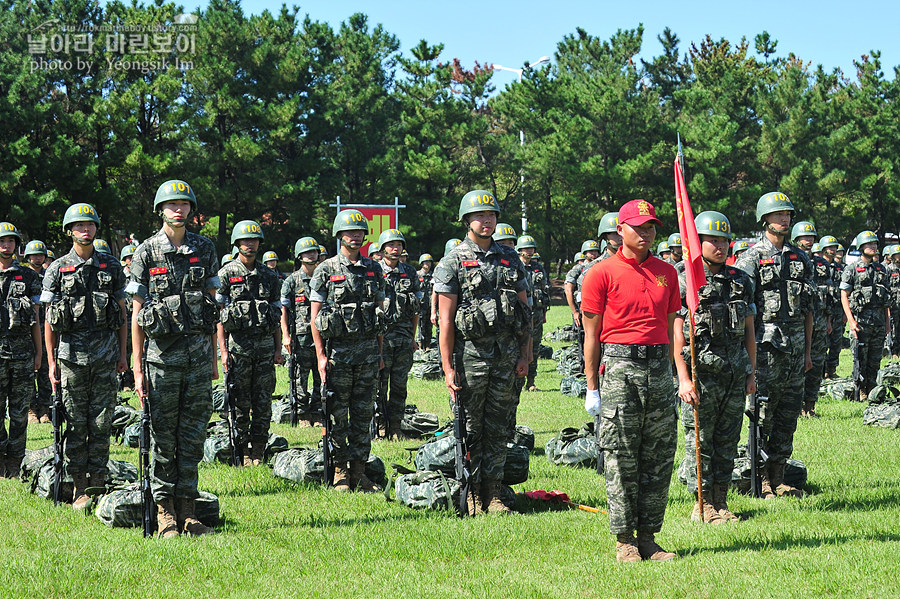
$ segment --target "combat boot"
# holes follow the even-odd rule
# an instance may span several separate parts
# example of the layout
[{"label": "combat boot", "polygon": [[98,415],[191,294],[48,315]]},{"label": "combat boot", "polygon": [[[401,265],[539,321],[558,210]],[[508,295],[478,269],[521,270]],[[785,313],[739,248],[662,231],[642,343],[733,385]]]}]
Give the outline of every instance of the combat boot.
[{"label": "combat boot", "polygon": [[801,412],[801,416],[808,418],[819,418],[819,415],[814,411],[815,405],[815,400],[804,400],[803,405]]},{"label": "combat boot", "polygon": [[633,563],[643,561],[637,546],[633,533],[629,532],[616,535],[616,560],[623,563]]},{"label": "combat boot", "polygon": [[487,479],[482,482],[482,498],[484,510],[488,513],[499,513],[506,514],[511,513],[511,509],[501,501],[501,481],[492,479]]},{"label": "combat boot", "polygon": [[702,506],[702,518],[700,503],[695,492],[694,507],[691,516],[691,520],[695,522],[701,522],[709,524],[723,524],[726,522],[715,508],[708,496],[704,494]]},{"label": "combat boot", "polygon": [[179,536],[179,528],[176,519],[174,503],[174,498],[166,498],[158,503],[158,512],[157,516],[158,524],[158,536],[165,539],[172,538]]},{"label": "combat boot", "polygon": [[333,488],[339,492],[348,492],[351,490],[350,483],[350,475],[346,463],[335,463],[333,479]]},{"label": "combat boot", "polygon": [[803,494],[802,490],[784,483],[784,477],[785,463],[769,465],[771,485],[774,489],[775,494],[780,497],[788,496],[793,497],[802,498]]},{"label": "combat boot", "polygon": [[40,419],[36,412],[34,410],[30,409],[29,408],[28,415],[28,424],[38,424],[40,423]]},{"label": "combat boot", "polygon": [[729,486],[728,484],[717,483],[713,485],[713,506],[717,511],[724,521],[739,521],[739,518],[729,510],[727,503],[727,497]]},{"label": "combat boot", "polygon": [[773,499],[776,497],[770,477],[770,464],[766,464],[759,469],[760,470],[759,474],[761,481],[761,497],[764,499]]},{"label": "combat boot", "polygon": [[4,476],[10,479],[15,479],[19,477],[21,469],[22,458],[13,458],[7,457],[3,462],[2,467],[5,471]]},{"label": "combat boot", "polygon": [[377,432],[376,434],[377,438],[386,439],[388,438],[388,430],[386,422],[383,418],[377,418]]},{"label": "combat boot", "polygon": [[264,462],[265,449],[268,440],[267,437],[262,437],[254,440],[251,445],[250,452],[250,457],[251,465],[258,466]]},{"label": "combat boot", "polygon": [[46,409],[44,409],[44,410],[40,416],[40,423],[44,424],[53,422],[52,421],[50,412]]},{"label": "combat boot", "polygon": [[401,421],[398,419],[392,419],[388,421],[387,432],[387,439],[394,441],[400,440],[401,432],[401,427],[400,429]]},{"label": "combat boot", "polygon": [[529,377],[526,382],[525,387],[527,391],[531,392],[535,392],[539,391],[535,384],[535,380],[533,377]]},{"label": "combat boot", "polygon": [[480,494],[476,492],[471,485],[474,483],[470,483],[470,487],[466,497],[467,514],[473,516],[483,515],[485,513]]},{"label": "combat boot", "polygon": [[91,502],[91,498],[86,493],[88,479],[87,474],[82,473],[72,475],[74,488],[73,495],[73,502],[72,506],[75,511],[86,511]]},{"label": "combat boot", "polygon": [[195,499],[180,498],[177,500],[178,506],[178,520],[182,525],[182,529],[183,533],[193,536],[199,536],[214,533],[215,530],[206,526],[196,518],[195,509]]},{"label": "combat boot", "polygon": [[350,462],[350,487],[354,490],[365,492],[378,492],[382,490],[380,486],[368,479],[365,473],[365,462],[361,460],[354,460]]},{"label": "combat boot", "polygon": [[658,545],[655,540],[655,533],[649,532],[637,532],[637,548],[642,559],[652,561],[669,561],[675,559],[677,555],[671,552],[667,552]]}]

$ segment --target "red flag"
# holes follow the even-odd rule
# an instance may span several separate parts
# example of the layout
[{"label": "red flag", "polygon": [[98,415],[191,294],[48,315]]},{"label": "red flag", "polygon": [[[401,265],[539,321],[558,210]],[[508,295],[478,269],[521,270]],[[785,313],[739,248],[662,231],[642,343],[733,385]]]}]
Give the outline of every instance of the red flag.
[{"label": "red flag", "polygon": [[707,283],[702,258],[702,252],[700,243],[687,193],[679,153],[675,161],[675,189],[677,213],[679,229],[682,240],[682,247],[687,287],[685,291],[686,299],[690,312],[695,313],[699,305],[698,290]]}]

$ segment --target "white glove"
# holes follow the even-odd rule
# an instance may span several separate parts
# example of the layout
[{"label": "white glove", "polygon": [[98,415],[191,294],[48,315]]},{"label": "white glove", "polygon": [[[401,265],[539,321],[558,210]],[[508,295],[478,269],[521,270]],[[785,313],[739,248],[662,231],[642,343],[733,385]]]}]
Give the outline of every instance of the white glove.
[{"label": "white glove", "polygon": [[587,391],[585,402],[585,408],[588,413],[593,416],[599,416],[601,412],[601,399],[598,388],[593,390],[589,389]]}]

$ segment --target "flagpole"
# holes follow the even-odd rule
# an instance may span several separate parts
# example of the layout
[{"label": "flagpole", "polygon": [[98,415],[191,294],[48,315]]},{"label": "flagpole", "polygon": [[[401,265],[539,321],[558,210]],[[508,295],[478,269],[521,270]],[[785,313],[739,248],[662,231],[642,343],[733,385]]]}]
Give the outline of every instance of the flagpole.
[{"label": "flagpole", "polygon": [[[690,320],[689,337],[691,360],[691,380],[697,403],[693,407],[693,416],[695,435],[695,446],[698,507],[701,522],[704,522],[702,469],[699,418],[700,393],[698,389],[697,377],[695,341],[695,311],[689,309]],[[681,169],[682,181],[684,176],[684,161],[680,137],[680,132],[677,136],[678,149],[676,159]]]}]

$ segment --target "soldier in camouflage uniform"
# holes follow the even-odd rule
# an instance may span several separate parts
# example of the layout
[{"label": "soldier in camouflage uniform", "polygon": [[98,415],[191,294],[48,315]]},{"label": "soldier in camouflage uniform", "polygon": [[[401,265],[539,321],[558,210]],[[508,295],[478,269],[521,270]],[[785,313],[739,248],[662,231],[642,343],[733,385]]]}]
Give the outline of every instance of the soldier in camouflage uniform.
[{"label": "soldier in camouflage uniform", "polygon": [[331,421],[334,467],[333,487],[341,492],[354,489],[366,492],[376,491],[381,488],[366,477],[364,470],[371,444],[369,429],[373,414],[377,375],[384,364],[381,359],[383,340],[386,325],[384,312],[385,286],[381,269],[375,261],[359,253],[369,228],[364,214],[356,210],[344,210],[336,216],[332,227],[333,237],[340,239],[340,252],[317,267],[310,283],[312,333],[315,342],[319,372],[328,389],[326,415]]},{"label": "soldier in camouflage uniform", "polygon": [[[438,339],[440,330],[439,319],[437,311],[437,295],[434,289],[434,283],[432,277],[431,290],[431,315],[430,320],[435,329],[435,338]],[[448,256],[451,250],[461,243],[462,240],[456,238],[452,238],[445,243],[444,256]],[[438,345],[438,350],[440,353],[440,349]]]},{"label": "soldier in camouflage uniform", "polygon": [[564,289],[566,299],[572,313],[573,321],[579,329],[581,327],[581,321],[580,306],[581,300],[580,295],[579,278],[586,265],[595,259],[600,256],[600,244],[595,240],[587,240],[583,242],[581,249],[581,261],[576,257],[575,265],[570,269],[565,278]]},{"label": "soldier in camouflage uniform", "polygon": [[535,381],[538,358],[537,354],[543,334],[543,325],[546,321],[546,315],[550,305],[550,280],[545,268],[535,258],[537,245],[533,237],[524,235],[518,238],[515,248],[525,266],[532,291],[532,356],[525,385],[528,391],[538,391],[535,385]]},{"label": "soldier in camouflage uniform", "polygon": [[432,342],[431,301],[433,290],[433,273],[434,261],[431,254],[426,253],[419,256],[419,261],[420,269],[417,273],[419,284],[420,316],[417,337],[418,344],[421,350],[425,350],[429,348]]},{"label": "soldier in camouflage uniform", "polygon": [[580,292],[585,277],[592,267],[606,259],[615,256],[622,242],[621,237],[616,230],[618,223],[618,212],[604,214],[598,227],[598,236],[601,246],[601,254],[596,258],[590,261],[586,261],[577,279],[576,288],[576,295],[580,298]]},{"label": "soldier in camouflage uniform", "polygon": [[676,270],[680,270],[684,265],[679,268],[677,265],[683,262],[683,252],[681,234],[676,232],[669,235],[667,239],[668,248],[671,253],[669,259],[667,260],[671,265],[676,266]]},{"label": "soldier in camouflage uniform", "polygon": [[[41,368],[41,340],[37,309],[41,292],[41,279],[34,271],[18,263],[16,259],[18,244],[22,241],[20,233],[12,223],[2,222],[0,226],[0,322],[0,406],[0,477],[14,478],[18,476],[25,453],[27,432],[27,401],[34,395],[34,373]],[[5,419],[8,413],[9,431],[5,425]]]},{"label": "soldier in camouflage uniform", "polygon": [[745,396],[756,391],[755,370],[756,351],[752,284],[744,272],[725,264],[732,235],[729,219],[719,212],[707,211],[697,215],[695,222],[701,244],[702,256],[707,283],[698,290],[699,305],[695,314],[695,351],[697,393],[694,389],[690,369],[690,319],[686,297],[687,283],[685,273],[679,274],[682,308],[675,320],[675,363],[679,380],[679,394],[682,399],[682,422],[684,426],[689,490],[697,494],[694,410],[698,410],[703,488],[703,507],[696,501],[691,520],[717,524],[739,520],[727,506],[727,494],[731,481],[743,419]]},{"label": "soldier in camouflage uniform", "polygon": [[456,396],[459,407],[464,410],[466,427],[465,433],[471,465],[470,487],[481,494],[478,498],[468,495],[468,513],[505,513],[511,511],[499,500],[506,458],[507,429],[513,397],[513,379],[527,375],[530,352],[532,316],[528,301],[525,268],[515,251],[492,240],[500,212],[493,194],[482,190],[474,190],[464,195],[460,203],[459,216],[467,231],[465,239],[442,259],[434,275],[435,290],[439,296],[440,331],[439,344],[446,385]]},{"label": "soldier in camouflage uniform", "polygon": [[812,248],[818,234],[812,222],[800,221],[792,226],[791,242],[808,254],[813,265],[813,283],[816,293],[813,297],[815,301],[811,309],[813,314],[813,332],[810,350],[812,368],[805,372],[803,403],[800,415],[807,418],[817,418],[815,407],[824,374],[824,368],[828,347],[828,336],[831,331],[830,315],[832,295],[830,265],[822,256],[812,256]]},{"label": "soldier in camouflage uniform", "polygon": [[845,317],[840,298],[840,290],[839,286],[843,265],[836,261],[836,251],[839,244],[836,238],[830,235],[826,235],[820,239],[819,245],[822,249],[822,257],[829,265],[829,301],[827,302],[831,327],[830,331],[827,336],[827,351],[824,369],[824,379],[836,378],[836,371],[842,346],[845,321]]},{"label": "soldier in camouflage uniform", "polygon": [[[281,288],[282,310],[282,337],[285,350],[295,362],[294,369],[301,394],[297,399],[300,426],[312,426],[321,416],[321,381],[317,365],[315,344],[311,332],[311,317],[310,282],[318,262],[319,245],[313,237],[303,237],[296,242],[294,250],[295,262],[295,271],[285,279]],[[307,389],[310,372],[313,378],[312,390]],[[291,333],[292,329],[294,337],[292,345]]]},{"label": "soldier in camouflage uniform", "polygon": [[900,245],[891,245],[885,249],[883,262],[888,276],[888,288],[890,296],[890,325],[891,333],[889,339],[888,349],[892,360],[900,358],[900,313],[900,264],[897,263],[900,258]]},{"label": "soldier in camouflage uniform", "polygon": [[769,460],[760,468],[763,496],[768,499],[783,495],[802,496],[802,491],[784,483],[784,466],[793,449],[793,438],[802,404],[805,372],[813,366],[810,355],[813,326],[813,308],[816,302],[812,263],[806,254],[787,241],[794,208],[788,197],[779,192],[771,192],[762,196],[757,203],[756,216],[759,223],[764,226],[764,238],[743,254],[735,266],[749,275],[755,287],[754,300],[757,311],[757,381],[760,406],[761,445],[768,454]]},{"label": "soldier in camouflage uniform", "polygon": [[610,530],[616,537],[616,558],[621,562],[666,561],[676,558],[675,554],[664,550],[656,543],[655,535],[662,528],[677,441],[676,398],[671,366],[674,357],[672,339],[675,315],[681,308],[677,275],[673,267],[650,255],[657,224],[661,224],[650,202],[638,199],[625,203],[618,212],[619,223],[617,230],[623,239],[622,251],[593,268],[585,279],[582,293],[585,334],[585,372],[588,388],[585,406],[590,414],[599,418],[598,442],[604,453],[607,502],[609,507]]},{"label": "soldier in camouflage uniform", "polygon": [[247,220],[235,224],[230,241],[239,249],[238,257],[217,272],[221,285],[216,294],[216,300],[222,308],[217,333],[221,361],[224,370],[235,368],[231,378],[234,382],[233,397],[236,409],[238,434],[241,447],[250,446],[249,455],[244,454],[244,466],[261,465],[269,435],[272,395],[275,388],[275,364],[283,364],[284,360],[280,352],[282,335],[280,326],[281,306],[281,281],[277,272],[257,260],[258,248],[265,237],[258,222]]},{"label": "soldier in camouflage uniform", "polygon": [[671,251],[668,246],[668,241],[662,241],[658,246],[657,253],[657,257],[662,260],[668,262],[671,256]]},{"label": "soldier in camouflage uniform", "polygon": [[739,259],[741,255],[749,249],[749,243],[746,241],[738,241],[733,244],[732,249],[732,254],[735,262]]},{"label": "soldier in camouflage uniform", "polygon": [[[151,488],[158,507],[158,529],[161,537],[168,538],[184,533],[198,535],[213,532],[196,518],[195,501],[198,496],[198,464],[202,458],[207,425],[213,410],[210,381],[218,376],[214,342],[219,313],[214,294],[220,283],[215,248],[210,240],[185,228],[189,215],[198,210],[194,190],[183,180],[170,180],[159,186],[154,199],[154,210],[160,213],[163,223],[159,231],[139,245],[133,257],[130,281],[126,290],[133,298],[132,330],[135,390],[149,406],[151,443]],[[146,356],[146,380],[141,368]]]},{"label": "soldier in camouflage uniform", "polygon": [[278,263],[279,259],[277,253],[273,251],[267,251],[263,256],[262,263],[274,272],[275,272],[279,279],[283,281],[287,277],[278,270]]},{"label": "soldier in camouflage uniform", "polygon": [[72,250],[52,264],[44,276],[41,300],[45,305],[45,338],[49,363],[49,376],[52,384],[61,386],[67,424],[65,447],[66,469],[74,481],[73,509],[82,510],[89,506],[90,499],[85,492],[88,486],[105,487],[109,455],[110,429],[116,403],[117,373],[127,369],[126,332],[124,301],[125,274],[115,256],[95,250],[93,241],[101,222],[93,206],[81,203],[68,207],[63,218],[63,229],[73,240]]},{"label": "soldier in camouflage uniform", "polygon": [[[37,390],[32,399],[28,417],[29,424],[46,423],[51,422],[50,413],[52,398],[52,389],[49,378],[49,363],[46,352],[46,347],[41,342],[41,366],[35,375]],[[37,273],[42,284],[44,272],[44,266],[47,261],[47,248],[42,241],[33,240],[26,245],[24,256],[26,261],[24,265]],[[38,303],[38,326],[42,331],[44,326],[44,314],[43,307]]]},{"label": "soldier in camouflage uniform", "polygon": [[420,291],[417,273],[411,266],[400,261],[401,254],[405,249],[405,238],[398,229],[387,229],[379,235],[378,245],[384,255],[379,264],[383,272],[385,285],[387,330],[384,336],[382,352],[384,367],[379,373],[377,403],[380,419],[379,434],[389,439],[398,439],[400,434],[400,423],[405,412],[407,393],[407,381],[413,362],[413,354],[416,348],[415,338],[420,309],[418,297]]},{"label": "soldier in camouflage uniform", "polygon": [[[130,325],[133,314],[133,302],[131,297],[126,297],[125,301],[126,317],[127,341],[126,345],[128,369],[123,373],[119,373],[120,385],[122,389],[134,387],[133,372],[131,368],[132,346],[131,326]],[[137,249],[137,245],[129,244],[122,248],[120,255],[120,263],[122,264],[124,273],[126,277],[126,281],[130,281],[130,268],[134,253]]]},{"label": "soldier in camouflage uniform", "polygon": [[857,354],[859,375],[862,380],[858,384],[860,401],[867,401],[869,393],[876,384],[876,378],[880,365],[885,338],[890,332],[890,299],[888,275],[884,266],[874,260],[878,250],[878,237],[871,231],[863,231],[856,236],[853,244],[861,253],[859,260],[844,269],[840,282],[841,300],[851,334],[852,351]]}]

